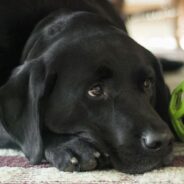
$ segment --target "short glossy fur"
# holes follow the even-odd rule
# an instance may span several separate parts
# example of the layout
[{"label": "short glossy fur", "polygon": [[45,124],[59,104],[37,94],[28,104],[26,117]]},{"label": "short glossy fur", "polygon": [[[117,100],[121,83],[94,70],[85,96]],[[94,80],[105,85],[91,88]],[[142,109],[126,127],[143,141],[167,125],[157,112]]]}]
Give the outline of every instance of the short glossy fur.
[{"label": "short glossy fur", "polygon": [[86,171],[113,167],[123,172],[132,173],[141,173],[169,164],[172,159],[172,135],[168,127],[169,119],[168,113],[169,91],[164,81],[159,63],[151,53],[139,45],[128,36],[123,22],[106,0],[0,0],[0,81],[2,86],[0,90],[0,114],[1,128],[0,143],[1,147],[11,147],[20,148],[32,163],[37,164],[44,158],[59,169],[66,171]]}]

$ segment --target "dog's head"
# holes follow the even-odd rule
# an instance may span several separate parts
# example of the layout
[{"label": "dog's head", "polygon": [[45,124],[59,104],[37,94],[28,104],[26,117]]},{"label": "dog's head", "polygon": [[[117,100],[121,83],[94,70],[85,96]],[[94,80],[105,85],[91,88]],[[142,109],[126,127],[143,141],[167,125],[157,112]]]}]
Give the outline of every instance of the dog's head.
[{"label": "dog's head", "polygon": [[18,143],[29,158],[34,162],[38,161],[41,157],[42,153],[42,144],[41,131],[43,127],[47,127],[50,131],[61,134],[71,134],[80,133],[91,136],[99,146],[103,147],[104,151],[109,153],[112,163],[114,167],[124,172],[135,173],[140,173],[167,164],[171,156],[172,146],[172,135],[166,123],[169,119],[168,114],[169,92],[164,82],[160,66],[155,57],[148,51],[140,46],[119,29],[95,15],[84,12],[83,11],[58,22],[56,20],[54,25],[47,26],[36,41],[27,52],[27,61],[15,71],[7,84],[1,88],[1,113],[3,123],[9,133]]}]

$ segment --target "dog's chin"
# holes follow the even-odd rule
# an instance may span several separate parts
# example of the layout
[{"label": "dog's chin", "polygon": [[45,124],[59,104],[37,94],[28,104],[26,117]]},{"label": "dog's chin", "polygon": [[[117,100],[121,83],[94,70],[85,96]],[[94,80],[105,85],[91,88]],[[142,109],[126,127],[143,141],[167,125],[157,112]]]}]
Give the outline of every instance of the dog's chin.
[{"label": "dog's chin", "polygon": [[128,160],[125,162],[126,161],[117,160],[114,162],[113,163],[114,168],[120,171],[121,172],[129,174],[141,174],[152,171],[153,170],[161,168],[167,166],[171,165],[173,160],[173,154],[169,154],[162,159],[155,158],[147,159],[146,160],[143,158],[139,160],[134,159],[136,160],[133,162],[128,162],[129,159],[124,158],[124,160]]},{"label": "dog's chin", "polygon": [[124,173],[131,174],[143,174],[147,172],[149,172],[155,169],[159,169],[159,168],[163,167],[163,164],[159,162],[158,163],[145,165],[146,166],[140,166],[136,165],[138,166],[133,166],[129,168],[124,168],[118,169],[119,171]]}]

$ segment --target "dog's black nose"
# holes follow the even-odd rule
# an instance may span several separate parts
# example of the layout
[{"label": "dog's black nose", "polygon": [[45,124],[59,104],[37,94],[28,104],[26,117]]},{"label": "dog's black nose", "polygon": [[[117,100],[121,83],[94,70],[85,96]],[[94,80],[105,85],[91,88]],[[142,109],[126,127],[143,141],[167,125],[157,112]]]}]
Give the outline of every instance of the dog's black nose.
[{"label": "dog's black nose", "polygon": [[150,150],[151,151],[158,151],[164,148],[170,148],[171,150],[173,143],[173,136],[170,132],[160,133],[147,132],[142,138],[142,143],[145,148]]}]

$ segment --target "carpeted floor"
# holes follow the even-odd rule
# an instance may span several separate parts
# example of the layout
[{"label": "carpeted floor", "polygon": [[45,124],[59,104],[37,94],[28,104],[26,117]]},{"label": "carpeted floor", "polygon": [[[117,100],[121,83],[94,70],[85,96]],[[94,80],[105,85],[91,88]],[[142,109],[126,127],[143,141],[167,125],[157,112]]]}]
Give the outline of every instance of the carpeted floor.
[{"label": "carpeted floor", "polygon": [[175,158],[172,166],[153,171],[142,175],[129,175],[118,172],[113,170],[107,171],[100,171],[80,173],[67,173],[61,172],[45,163],[41,165],[35,166],[31,166],[27,161],[21,152],[16,152],[12,150],[0,150],[0,183],[5,184],[66,184],[184,184],[184,144],[176,144],[175,147]]}]

